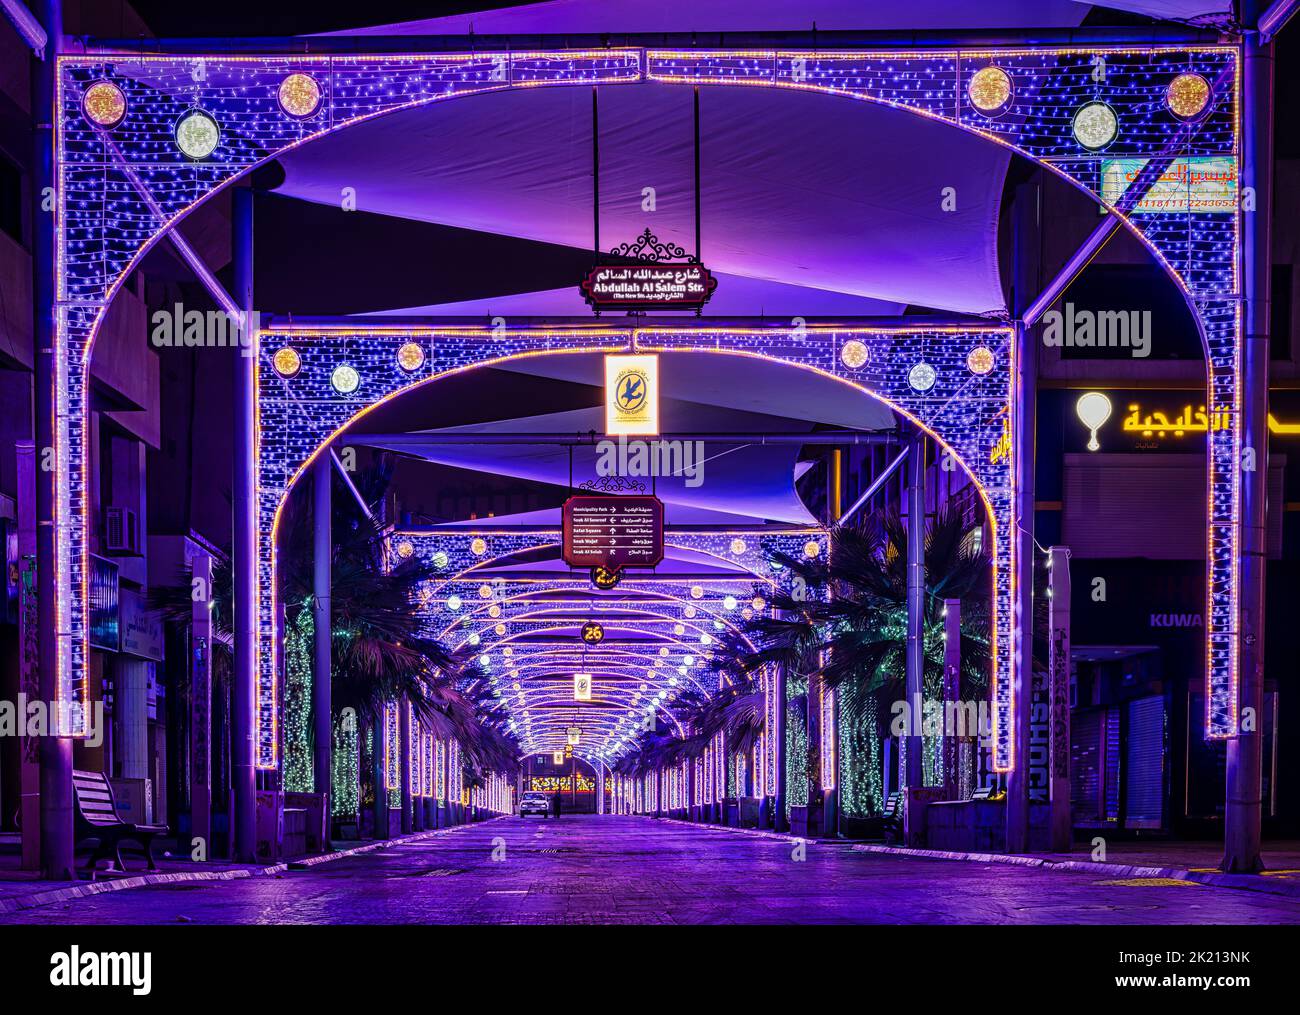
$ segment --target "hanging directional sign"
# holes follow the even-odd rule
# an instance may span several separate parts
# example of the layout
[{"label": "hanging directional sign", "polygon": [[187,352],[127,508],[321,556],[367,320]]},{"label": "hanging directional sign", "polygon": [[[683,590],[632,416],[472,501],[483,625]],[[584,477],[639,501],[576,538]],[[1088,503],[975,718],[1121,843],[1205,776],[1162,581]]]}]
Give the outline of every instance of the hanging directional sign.
[{"label": "hanging directional sign", "polygon": [[645,495],[622,496],[614,495],[581,495],[570,498],[563,506],[563,559],[570,567],[587,568],[601,567],[614,572],[626,567],[656,567],[664,557],[663,504],[657,497]]},{"label": "hanging directional sign", "polygon": [[700,310],[716,288],[718,280],[694,257],[687,257],[684,247],[667,240],[661,240],[647,228],[635,241],[619,244],[610,251],[610,259],[623,263],[595,265],[581,283],[581,290],[589,305],[598,313],[603,310],[620,311],[649,310]]},{"label": "hanging directional sign", "polygon": [[582,281],[582,291],[588,303],[596,310],[624,311],[643,310],[698,310],[705,304],[716,287],[717,280],[706,267],[698,263],[675,263],[595,266]]},{"label": "hanging directional sign", "polygon": [[576,673],[574,676],[574,699],[581,701],[590,701],[592,697],[592,675],[589,673]]}]

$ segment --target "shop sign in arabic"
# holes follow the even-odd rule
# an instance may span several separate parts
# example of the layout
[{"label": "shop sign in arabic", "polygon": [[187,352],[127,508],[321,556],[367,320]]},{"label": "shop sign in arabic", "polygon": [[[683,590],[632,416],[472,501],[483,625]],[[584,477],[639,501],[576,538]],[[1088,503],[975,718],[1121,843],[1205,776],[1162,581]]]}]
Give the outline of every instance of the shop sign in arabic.
[{"label": "shop sign in arabic", "polygon": [[596,310],[633,310],[644,309],[693,310],[702,307],[716,287],[717,281],[702,264],[688,263],[642,264],[617,266],[603,265],[594,267],[582,281],[581,289],[588,303]]},{"label": "shop sign in arabic", "polygon": [[[1238,197],[1238,179],[1236,159],[1231,157],[1188,157],[1175,159],[1131,210],[1129,214],[1192,213],[1230,213],[1236,210]],[[1103,161],[1101,165],[1101,196],[1108,203],[1114,205],[1138,178],[1149,160],[1141,158],[1118,158]]]}]

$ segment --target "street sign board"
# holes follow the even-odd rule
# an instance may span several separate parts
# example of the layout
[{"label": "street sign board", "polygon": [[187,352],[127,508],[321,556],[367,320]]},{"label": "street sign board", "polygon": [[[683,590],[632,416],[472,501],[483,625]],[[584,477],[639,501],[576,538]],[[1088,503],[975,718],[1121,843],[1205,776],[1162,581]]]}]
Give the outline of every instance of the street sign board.
[{"label": "street sign board", "polygon": [[602,567],[615,571],[628,567],[652,568],[658,565],[664,557],[663,504],[656,496],[580,495],[569,499],[563,506],[563,559],[568,566],[582,568]]}]

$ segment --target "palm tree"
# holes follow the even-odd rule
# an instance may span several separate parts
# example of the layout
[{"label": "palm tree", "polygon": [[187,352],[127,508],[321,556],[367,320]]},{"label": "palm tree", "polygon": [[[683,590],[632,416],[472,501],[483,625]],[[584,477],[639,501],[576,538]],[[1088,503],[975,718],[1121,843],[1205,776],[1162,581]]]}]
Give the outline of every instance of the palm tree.
[{"label": "palm tree", "polygon": [[[333,551],[331,568],[332,704],[336,714],[350,708],[365,727],[381,729],[390,702],[409,701],[421,722],[439,738],[458,741],[470,786],[490,772],[511,773],[517,765],[519,747],[505,728],[505,714],[475,689],[485,686],[471,654],[453,652],[427,634],[419,590],[439,574],[431,564],[415,556],[386,567],[385,530],[348,495],[333,498]],[[311,498],[297,493],[286,504],[283,516],[279,579],[288,635],[301,638],[308,627],[313,598]],[[213,572],[214,623],[226,645],[230,645],[230,564],[222,560]],[[353,483],[368,505],[379,505],[393,476],[390,462],[382,457],[373,468],[358,473]],[[188,622],[190,606],[188,574],[176,586],[159,590],[153,601],[166,618]],[[373,796],[375,779],[362,778]]]},{"label": "palm tree", "polygon": [[[825,688],[837,691],[841,727],[857,728],[877,747],[893,702],[904,700],[907,623],[907,526],[895,510],[867,516],[860,524],[832,529],[830,552],[824,559],[806,560],[778,554],[778,562],[794,574],[793,589],[770,597],[777,615],[754,618],[745,632],[759,648],[741,656],[738,667],[751,673],[768,664],[782,664],[797,681],[819,678]],[[990,664],[989,557],[982,544],[982,529],[967,529],[956,511],[945,508],[926,526],[924,551],[925,589],[923,628],[923,683],[926,699],[941,698],[944,667],[944,599],[958,599],[962,602],[960,697],[976,701],[986,694]],[[797,694],[793,705],[806,702]]]}]

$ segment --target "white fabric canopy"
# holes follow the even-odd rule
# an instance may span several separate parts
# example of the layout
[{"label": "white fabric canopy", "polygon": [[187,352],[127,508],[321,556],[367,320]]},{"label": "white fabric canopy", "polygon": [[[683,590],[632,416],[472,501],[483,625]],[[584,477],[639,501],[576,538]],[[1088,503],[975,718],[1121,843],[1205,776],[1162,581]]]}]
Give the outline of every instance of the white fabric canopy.
[{"label": "white fabric canopy", "polygon": [[502,35],[515,34],[806,31],[815,25],[820,31],[890,29],[1017,27],[1075,27],[1083,20],[1087,7],[1070,0],[982,0],[979,4],[939,0],[910,0],[906,3],[866,3],[861,0],[811,0],[797,4],[786,0],[660,0],[654,4],[631,0],[553,0],[493,10],[329,33],[336,35]]},{"label": "white fabric canopy", "polygon": [[[728,311],[806,316],[854,311],[826,308],[826,293],[883,301],[890,313],[899,303],[974,314],[1005,312],[996,254],[996,223],[1008,155],[1005,149],[945,125],[877,104],[809,93],[720,86],[701,90],[703,262],[716,272],[780,285],[780,291],[751,285]],[[420,107],[359,124],[286,154],[284,195],[336,206],[343,187],[353,188],[360,210],[583,248],[592,244],[591,99],[588,89],[551,88],[495,93]],[[600,89],[601,247],[633,241],[645,228],[695,253],[692,90],[662,83],[640,83]],[[954,187],[956,210],[943,210],[943,193]],[[508,279],[509,272],[487,264],[483,269]]]}]

